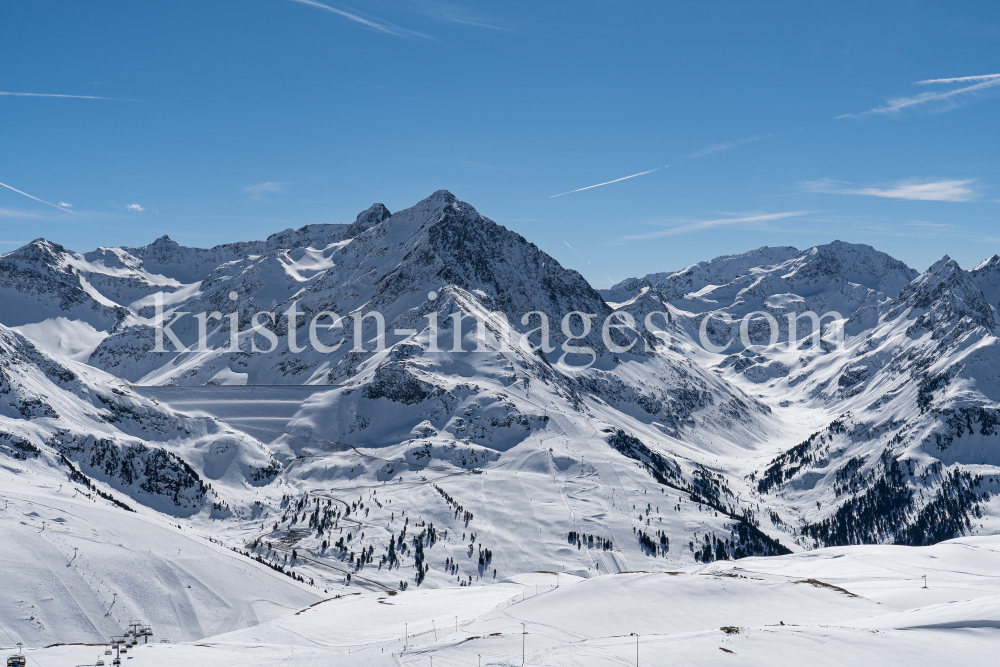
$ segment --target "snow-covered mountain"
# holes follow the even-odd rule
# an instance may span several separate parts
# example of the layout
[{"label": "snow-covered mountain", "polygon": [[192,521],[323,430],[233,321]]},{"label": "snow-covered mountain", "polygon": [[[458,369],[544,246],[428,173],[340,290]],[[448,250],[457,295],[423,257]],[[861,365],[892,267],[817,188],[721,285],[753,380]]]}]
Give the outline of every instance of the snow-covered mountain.
[{"label": "snow-covered mountain", "polygon": [[[316,225],[210,249],[185,248],[164,237],[142,248],[103,248],[81,255],[43,239],[0,257],[0,463],[18,479],[71,486],[107,512],[137,513],[219,541],[248,561],[317,591],[358,585],[379,590],[478,585],[540,569],[583,577],[629,570],[670,571],[713,561],[864,543],[928,544],[1000,528],[998,321],[1000,258],[995,256],[968,272],[946,257],[921,274],[871,247],[838,242],[809,249],[765,248],[627,281],[601,292],[521,236],[495,223],[444,190],[395,214],[377,203],[348,224]],[[823,338],[811,337],[810,313],[822,315]],[[156,317],[169,324],[157,349]],[[795,317],[795,345],[789,345],[789,315]],[[765,313],[778,324],[773,345]],[[739,320],[756,313],[742,335]],[[254,624],[230,619],[229,630]],[[547,319],[549,340],[537,329]]]},{"label": "snow-covered mountain", "polygon": [[946,256],[909,284],[889,304],[877,324],[823,359],[800,358],[790,364],[789,376],[777,379],[773,387],[791,400],[836,407],[839,417],[794,448],[774,459],[759,475],[758,492],[771,496],[778,494],[802,522],[801,535],[824,545],[892,541],[907,544],[929,544],[979,528],[1000,479],[1000,449],[996,449],[1000,386],[997,382],[998,347],[996,314],[971,276]]},{"label": "snow-covered mountain", "polygon": [[[18,461],[37,460],[124,510],[138,503],[172,516],[189,516],[205,511],[219,516],[221,507],[211,508],[217,495],[210,485],[219,483],[226,493],[246,500],[250,488],[273,480],[280,468],[267,449],[253,439],[211,419],[193,419],[174,414],[137,394],[126,382],[81,363],[58,359],[38,350],[28,339],[0,324],[0,454]],[[93,477],[104,484],[96,486]]]},{"label": "snow-covered mountain", "polygon": [[[874,322],[881,308],[916,276],[917,272],[895,259],[868,246],[836,242],[802,251],[789,247],[764,247],[739,255],[725,256],[690,266],[681,271],[652,274],[640,279],[629,279],[601,293],[611,302],[627,301],[643,290],[662,299],[677,309],[679,319],[691,336],[696,336],[703,321],[707,318],[706,330],[712,344],[724,344],[726,328],[719,325],[718,317],[728,315],[737,321],[751,313],[765,313],[776,319],[778,332],[777,342],[788,341],[789,315],[801,315],[810,312],[823,316],[836,314],[836,319],[847,318],[846,326],[852,334]],[[764,318],[750,321],[748,339],[755,344],[770,341]],[[809,320],[798,320],[795,339],[808,335],[811,330]],[[746,346],[736,337],[729,350],[735,352]]]},{"label": "snow-covered mountain", "polygon": [[[678,318],[693,336],[706,317],[713,318],[705,330],[712,344],[731,341],[731,346],[709,363],[725,378],[775,407],[785,420],[828,417],[807,436],[749,473],[752,496],[769,509],[764,523],[791,534],[803,547],[884,542],[927,544],[986,528],[995,518],[995,496],[1000,478],[996,408],[1000,399],[994,370],[998,361],[996,310],[985,295],[994,291],[996,260],[990,259],[968,273],[947,256],[920,275],[899,262],[868,247],[836,242],[798,253],[781,262],[782,252],[767,248],[731,258],[726,256],[676,273],[658,274],[613,288],[607,293],[622,299],[630,288],[647,298],[651,293],[678,309]],[[809,340],[809,320],[798,320],[797,344],[788,346],[788,313],[812,312],[823,315],[835,310],[846,339],[842,345],[831,344],[834,320],[825,325],[826,341]],[[728,313],[735,321],[754,311],[771,314],[779,326],[773,345],[764,318],[753,320],[747,332],[752,345],[747,349],[736,329],[721,318]],[[776,263],[746,267],[746,257]]]}]

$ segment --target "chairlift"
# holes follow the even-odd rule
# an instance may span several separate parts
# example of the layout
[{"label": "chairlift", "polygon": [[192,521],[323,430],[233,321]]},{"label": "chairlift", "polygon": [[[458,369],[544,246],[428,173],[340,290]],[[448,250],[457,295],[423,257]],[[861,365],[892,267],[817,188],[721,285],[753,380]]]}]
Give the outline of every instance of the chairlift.
[{"label": "chairlift", "polygon": [[112,647],[113,646],[109,645],[105,648],[104,655],[108,656],[112,654]]},{"label": "chairlift", "polygon": [[23,653],[22,648],[22,643],[17,643],[18,653],[8,657],[6,663],[7,667],[26,667],[26,657]]},{"label": "chairlift", "polygon": [[105,667],[105,662],[104,664],[103,658],[99,657],[95,663],[94,667]]},{"label": "chairlift", "polygon": [[120,667],[121,663],[120,659],[116,657],[112,660],[112,666],[115,667]]}]

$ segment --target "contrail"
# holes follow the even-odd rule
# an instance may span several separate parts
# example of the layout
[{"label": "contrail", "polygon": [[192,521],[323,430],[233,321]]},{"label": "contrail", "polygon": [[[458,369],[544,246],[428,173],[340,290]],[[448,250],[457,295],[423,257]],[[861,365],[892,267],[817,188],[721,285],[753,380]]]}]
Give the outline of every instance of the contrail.
[{"label": "contrail", "polygon": [[669,167],[671,165],[665,165],[665,166],[642,172],[602,183],[589,186],[551,196],[548,198],[553,198],[598,187],[619,182],[658,171],[660,169]]},{"label": "contrail", "polygon": [[0,183],[1,186],[34,200],[48,205],[65,212],[74,213],[75,212],[53,203],[42,200],[27,193],[19,190],[13,187],[3,183]]},{"label": "contrail", "polygon": [[31,97],[58,98],[87,99],[117,101],[139,101],[137,100],[123,99],[84,95],[56,94],[47,94],[20,92],[0,91],[0,96]]}]

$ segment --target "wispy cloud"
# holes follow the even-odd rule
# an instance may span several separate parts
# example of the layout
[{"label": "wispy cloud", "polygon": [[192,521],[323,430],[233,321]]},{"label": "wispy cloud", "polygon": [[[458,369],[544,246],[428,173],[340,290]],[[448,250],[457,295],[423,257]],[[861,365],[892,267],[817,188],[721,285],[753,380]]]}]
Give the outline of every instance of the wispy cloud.
[{"label": "wispy cloud", "polygon": [[443,19],[456,23],[499,31],[508,31],[508,29],[500,26],[459,18],[454,16],[443,17]]},{"label": "wispy cloud", "polygon": [[125,205],[125,209],[132,212],[138,212],[140,213],[146,211],[145,207],[142,206],[137,203]]},{"label": "wispy cloud", "polygon": [[320,9],[336,15],[375,31],[400,37],[419,37],[427,39],[432,39],[427,35],[406,29],[370,16],[365,16],[360,13],[351,12],[312,0],[291,0],[291,1]]},{"label": "wispy cloud", "polygon": [[836,118],[859,118],[875,114],[894,115],[911,108],[928,107],[941,111],[951,110],[979,92],[993,87],[1000,86],[1000,74],[971,76],[917,81],[916,85],[972,84],[942,92],[928,92],[909,97],[903,97],[889,100],[885,105],[857,114],[844,114]]},{"label": "wispy cloud", "polygon": [[65,208],[72,208],[72,204],[67,202],[61,201],[57,204],[57,206]]},{"label": "wispy cloud", "polygon": [[665,166],[634,174],[609,181],[577,189],[551,196],[548,198],[554,198],[603,186],[619,182],[652,173],[670,166],[671,165],[665,165]]},{"label": "wispy cloud", "polygon": [[471,13],[466,7],[449,3],[426,0],[418,3],[417,11],[421,14],[443,21],[504,32],[510,29],[495,24],[496,22],[476,14]]},{"label": "wispy cloud", "polygon": [[514,172],[519,170],[510,168],[476,163],[461,159],[457,160],[457,164],[461,166],[480,169],[484,169],[505,171]]},{"label": "wispy cloud", "polygon": [[938,223],[926,221],[913,221],[909,223],[912,227],[933,231],[942,231],[954,229],[955,225],[948,223]]},{"label": "wispy cloud", "polygon": [[918,85],[953,83],[963,83],[975,81],[982,81],[995,79],[1000,77],[1000,74],[990,74],[988,75],[981,75],[961,77],[923,80],[915,82]]},{"label": "wispy cloud", "polygon": [[699,150],[686,156],[690,159],[694,159],[706,156],[718,152],[727,150],[749,143],[760,141],[768,138],[773,135],[757,135],[729,142],[718,143]]},{"label": "wispy cloud", "polygon": [[810,192],[847,195],[862,195],[886,198],[921,201],[964,202],[974,200],[979,195],[970,186],[977,179],[951,180],[901,180],[891,184],[859,187],[846,183],[825,179],[820,181],[807,182],[802,184],[803,189]]},{"label": "wispy cloud", "polygon": [[244,191],[250,194],[252,199],[261,199],[265,193],[276,193],[282,191],[283,186],[288,184],[284,182],[264,182],[258,184],[249,186],[243,189]]},{"label": "wispy cloud", "polygon": [[0,182],[0,186],[1,186],[31,199],[66,212],[72,213],[76,213],[62,206],[46,201],[19,190],[9,185]]},{"label": "wispy cloud", "polygon": [[0,218],[34,219],[41,219],[47,217],[35,211],[29,211],[17,209],[10,209],[0,208]]},{"label": "wispy cloud", "polygon": [[34,93],[22,92],[0,91],[0,96],[23,97],[52,98],[84,99],[93,100],[123,101],[136,102],[140,100],[136,100],[85,95],[57,94]]},{"label": "wispy cloud", "polygon": [[[732,226],[758,226],[762,223],[779,220],[798,217],[812,213],[812,211],[793,211],[787,212],[730,217],[691,222],[681,222],[657,231],[642,234],[623,236],[624,240],[646,240],[671,236],[719,227]],[[669,224],[667,223],[653,223],[657,224]]]}]

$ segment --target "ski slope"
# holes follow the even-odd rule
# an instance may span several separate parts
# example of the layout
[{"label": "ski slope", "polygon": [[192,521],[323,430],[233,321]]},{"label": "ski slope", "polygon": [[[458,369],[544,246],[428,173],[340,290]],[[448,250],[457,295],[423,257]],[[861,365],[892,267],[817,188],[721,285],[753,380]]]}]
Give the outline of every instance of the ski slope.
[{"label": "ski slope", "polygon": [[139,506],[137,512],[127,512],[69,482],[39,474],[28,465],[13,461],[0,465],[0,590],[0,624],[6,633],[0,641],[35,646],[64,642],[103,642],[113,635],[120,635],[131,619],[142,619],[155,626],[157,635],[175,640],[194,640],[264,622],[323,598],[323,590],[296,582],[208,540],[209,535],[173,524],[166,517]]},{"label": "ski slope", "polygon": [[[838,242],[810,249],[763,249],[621,284],[603,295],[534,246],[442,190],[396,215],[374,205],[352,225],[314,226],[208,250],[182,248],[165,237],[143,248],[101,249],[83,256],[41,239],[0,259],[0,383],[0,628],[0,642],[24,641],[38,665],[92,663],[95,647],[137,619],[153,625],[156,642],[130,654],[131,664],[478,664],[526,664],[590,665],[634,662],[637,641],[641,664],[946,664],[978,660],[998,637],[997,538],[974,537],[1000,531],[1000,474],[994,447],[1000,422],[995,294],[1000,258],[967,273],[946,257],[922,274],[871,248]],[[236,350],[223,327],[211,330],[208,347],[154,354],[151,321],[156,293],[179,313],[235,309],[245,321],[258,308],[385,312],[388,347],[373,344],[374,327],[356,323],[367,348],[292,356],[291,335],[272,354],[250,354],[252,333],[244,327]],[[639,321],[660,312],[670,340],[650,340],[618,354],[593,330],[594,366],[578,374],[561,372],[555,354],[531,354],[519,345],[521,313],[610,312],[613,307]],[[708,352],[696,342],[704,314],[797,313],[805,308],[844,315],[846,344]],[[482,333],[465,313],[495,324],[501,312],[515,324]],[[174,329],[190,345],[198,329],[190,316]],[[869,542],[939,545],[821,547]]]},{"label": "ski slope", "polygon": [[[586,578],[552,573],[527,573],[490,586],[426,589],[408,593],[346,592],[264,623],[198,641],[142,646],[132,652],[132,664],[168,667],[205,664],[278,665],[430,665],[520,665],[523,644],[526,665],[635,665],[637,645],[639,665],[925,665],[990,664],[1000,633],[1000,538],[990,537],[962,538],[929,547],[866,546],[822,549],[795,555],[724,562],[667,573],[627,573]],[[62,646],[27,651],[39,665],[78,664],[96,652],[94,647]]]}]

